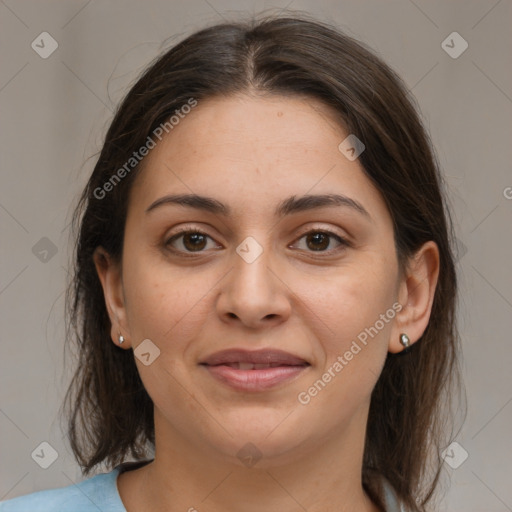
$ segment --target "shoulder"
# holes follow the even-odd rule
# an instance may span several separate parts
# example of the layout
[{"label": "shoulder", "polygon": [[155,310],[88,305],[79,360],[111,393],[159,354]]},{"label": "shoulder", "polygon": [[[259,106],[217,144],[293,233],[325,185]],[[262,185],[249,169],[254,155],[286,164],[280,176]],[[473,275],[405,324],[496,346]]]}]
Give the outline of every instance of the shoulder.
[{"label": "shoulder", "polygon": [[385,511],[388,512],[409,512],[400,501],[397,496],[396,492],[387,479],[382,478],[382,484],[384,493],[385,505]]},{"label": "shoulder", "polygon": [[118,493],[116,484],[119,471],[119,466],[108,473],[100,474],[76,484],[61,488],[41,491],[12,499],[0,503],[0,512],[70,512],[126,512]]}]

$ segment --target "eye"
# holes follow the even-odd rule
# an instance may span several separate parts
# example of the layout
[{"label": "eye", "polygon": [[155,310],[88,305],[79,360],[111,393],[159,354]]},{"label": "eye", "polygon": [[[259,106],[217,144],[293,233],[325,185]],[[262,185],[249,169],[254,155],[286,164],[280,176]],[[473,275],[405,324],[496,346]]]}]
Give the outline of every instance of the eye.
[{"label": "eye", "polygon": [[[211,237],[205,233],[196,229],[185,228],[172,236],[165,242],[165,246],[176,252],[183,253],[190,256],[190,253],[201,253],[208,249],[218,249],[221,247],[214,243],[213,246],[208,247],[208,241],[214,241]],[[327,253],[335,251],[338,249],[350,246],[349,242],[337,234],[328,230],[311,230],[300,237],[299,242],[304,239],[306,247],[299,247],[299,249],[309,251]],[[333,241],[338,245],[332,249]]]},{"label": "eye", "polygon": [[213,247],[207,247],[208,243],[208,239],[214,241],[211,237],[205,233],[194,229],[182,229],[179,233],[174,235],[165,242],[165,246],[170,246],[172,250],[179,252],[191,253],[192,252],[202,252],[206,249],[211,248],[219,248],[218,244]]},{"label": "eye", "polygon": [[[331,252],[342,247],[346,247],[350,245],[349,242],[337,234],[327,230],[313,230],[302,235],[299,241],[305,239],[306,249],[303,247],[298,247],[303,250],[309,250],[315,252]],[[330,248],[333,238],[338,244],[338,246],[334,248]]]}]

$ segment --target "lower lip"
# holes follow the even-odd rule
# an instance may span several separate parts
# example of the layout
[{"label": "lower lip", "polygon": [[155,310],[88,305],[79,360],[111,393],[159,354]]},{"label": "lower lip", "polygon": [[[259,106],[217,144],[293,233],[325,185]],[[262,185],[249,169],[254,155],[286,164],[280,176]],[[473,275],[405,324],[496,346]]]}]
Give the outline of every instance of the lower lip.
[{"label": "lower lip", "polygon": [[241,391],[251,391],[255,392],[267,390],[280,384],[296,378],[309,367],[307,366],[285,366],[262,369],[246,370],[242,370],[223,365],[211,366],[203,365],[213,377],[223,382],[231,387]]}]

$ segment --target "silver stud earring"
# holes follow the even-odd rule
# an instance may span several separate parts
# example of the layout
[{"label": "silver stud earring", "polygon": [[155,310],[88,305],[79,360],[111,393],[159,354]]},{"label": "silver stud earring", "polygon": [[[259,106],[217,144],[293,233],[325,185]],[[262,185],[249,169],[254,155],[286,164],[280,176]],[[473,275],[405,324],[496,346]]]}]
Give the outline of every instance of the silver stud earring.
[{"label": "silver stud earring", "polygon": [[125,339],[119,332],[118,341],[119,345],[121,345],[125,340]]},{"label": "silver stud earring", "polygon": [[410,348],[410,339],[407,334],[403,333],[400,336],[400,342],[403,346],[404,347],[404,351],[402,352],[406,353],[409,352]]}]

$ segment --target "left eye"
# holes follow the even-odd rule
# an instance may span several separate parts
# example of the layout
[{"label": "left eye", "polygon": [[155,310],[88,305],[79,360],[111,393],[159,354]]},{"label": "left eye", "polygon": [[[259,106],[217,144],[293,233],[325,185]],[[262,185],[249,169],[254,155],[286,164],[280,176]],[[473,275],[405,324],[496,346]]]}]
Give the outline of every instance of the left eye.
[{"label": "left eye", "polygon": [[310,231],[302,236],[299,240],[305,239],[306,248],[311,250],[315,252],[329,252],[329,250],[335,250],[333,249],[329,249],[332,240],[335,239],[338,243],[338,247],[343,246],[347,246],[348,242],[337,234],[327,231]]}]

